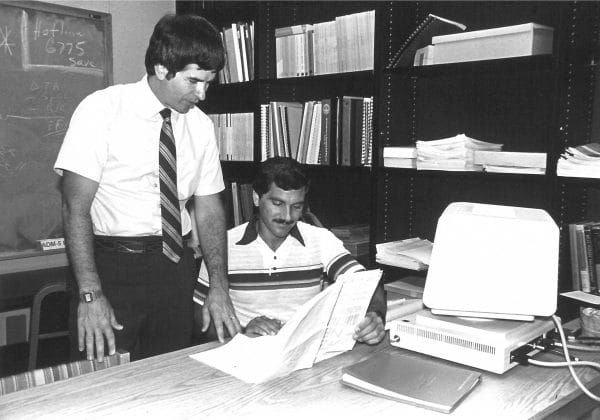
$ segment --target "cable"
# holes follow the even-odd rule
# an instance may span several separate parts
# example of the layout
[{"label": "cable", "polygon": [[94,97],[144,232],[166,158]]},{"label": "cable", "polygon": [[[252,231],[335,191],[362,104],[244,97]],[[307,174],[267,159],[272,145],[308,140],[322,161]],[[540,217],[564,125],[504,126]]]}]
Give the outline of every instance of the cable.
[{"label": "cable", "polygon": [[[569,353],[569,351],[563,329],[560,321],[556,315],[552,315],[552,319],[557,328],[560,335],[561,342],[566,362],[563,363],[568,367],[571,374],[576,383],[585,394],[592,399],[596,401],[600,402],[600,397],[592,393],[581,381],[577,375],[573,367],[581,364],[583,362],[572,362]],[[594,365],[599,365],[594,362],[587,362],[590,363],[594,363]],[[530,363],[534,364],[532,360],[529,360]],[[538,363],[537,359],[535,362]]]},{"label": "cable", "polygon": [[[564,367],[569,364],[566,362],[550,362],[533,359],[529,359],[528,362],[533,365],[545,367]],[[591,367],[595,369],[600,370],[600,363],[593,362],[589,361],[571,361],[572,366],[581,367]]]},{"label": "cable", "polygon": [[[567,346],[569,349],[581,351],[596,352],[600,351],[600,346],[581,345],[577,344],[573,344],[567,343]],[[561,344],[558,340],[557,342],[556,340],[555,345],[559,345]]]}]

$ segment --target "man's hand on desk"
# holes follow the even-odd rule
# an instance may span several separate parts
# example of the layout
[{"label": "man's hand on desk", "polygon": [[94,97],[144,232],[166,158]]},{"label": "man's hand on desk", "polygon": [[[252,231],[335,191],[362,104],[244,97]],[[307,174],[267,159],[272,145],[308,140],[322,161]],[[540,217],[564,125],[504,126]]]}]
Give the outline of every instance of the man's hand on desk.
[{"label": "man's hand on desk", "polygon": [[365,317],[355,328],[355,333],[352,337],[360,342],[363,342],[367,344],[377,344],[384,338],[385,334],[384,324],[379,315],[374,312],[368,312]]},{"label": "man's hand on desk", "polygon": [[208,331],[211,319],[213,320],[218,339],[223,344],[225,337],[224,325],[232,338],[242,330],[241,325],[238,320],[228,292],[222,288],[211,284],[205,303],[202,309],[202,332]]},{"label": "man's hand on desk", "polygon": [[101,362],[105,355],[104,342],[105,338],[108,345],[108,354],[111,355],[115,353],[115,339],[113,329],[122,330],[123,326],[119,324],[115,317],[114,312],[107,298],[103,296],[98,296],[98,298],[88,302],[80,302],[78,306],[78,341],[79,351],[86,349],[88,360],[94,360],[94,349],[95,347],[97,360]]},{"label": "man's hand on desk", "polygon": [[261,336],[268,335],[276,335],[279,331],[283,325],[281,321],[276,319],[272,319],[265,316],[261,316],[253,319],[248,323],[245,330],[245,334],[251,337]]}]

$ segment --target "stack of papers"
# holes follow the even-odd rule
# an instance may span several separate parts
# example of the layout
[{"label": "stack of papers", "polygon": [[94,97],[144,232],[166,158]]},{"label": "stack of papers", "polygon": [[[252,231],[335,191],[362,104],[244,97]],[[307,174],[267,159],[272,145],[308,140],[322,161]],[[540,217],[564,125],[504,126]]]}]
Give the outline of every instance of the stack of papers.
[{"label": "stack of papers", "polygon": [[411,168],[416,168],[416,157],[417,159],[416,147],[399,147],[389,146],[383,148],[383,159],[384,167]]},{"label": "stack of papers", "polygon": [[468,137],[464,134],[459,134],[453,137],[436,140],[416,142],[417,156],[417,170],[434,170],[457,171],[482,171],[482,165],[475,165],[473,161],[474,151],[478,150],[499,151],[502,149],[502,144],[492,143],[478,140]]},{"label": "stack of papers", "polygon": [[600,143],[592,143],[575,147],[568,147],[558,160],[557,167],[557,175],[567,177],[600,178]]},{"label": "stack of papers", "polygon": [[315,363],[352,349],[355,343],[353,336],[355,327],[365,316],[369,303],[382,274],[380,270],[370,270],[344,274],[338,277],[336,282],[301,306],[275,336],[248,337],[241,333],[236,335],[225,345],[189,356],[190,357],[238,378],[248,383],[261,383],[274,378],[286,375],[298,369],[309,368]]},{"label": "stack of papers", "polygon": [[545,175],[547,153],[518,152],[496,151],[486,151],[478,150],[474,152],[474,164],[482,166],[484,171],[489,172],[513,173],[534,174]]},{"label": "stack of papers", "polygon": [[376,244],[376,262],[387,265],[415,270],[424,270],[428,268],[433,246],[433,243],[428,240],[419,238],[408,239]]}]

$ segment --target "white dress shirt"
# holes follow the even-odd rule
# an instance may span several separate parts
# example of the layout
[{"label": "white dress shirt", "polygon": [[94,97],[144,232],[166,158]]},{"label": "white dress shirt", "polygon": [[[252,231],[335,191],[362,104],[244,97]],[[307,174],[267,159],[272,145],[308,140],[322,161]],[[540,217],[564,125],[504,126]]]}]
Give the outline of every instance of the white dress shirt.
[{"label": "white dress shirt", "polygon": [[[163,121],[159,113],[164,107],[151,90],[146,76],[137,83],[117,85],[92,93],[81,102],[74,113],[54,167],[57,173],[62,174],[62,170],[68,170],[100,183],[91,207],[91,216],[95,234],[113,236],[145,236],[162,234],[159,177],[159,137]],[[217,193],[224,189],[224,185],[213,124],[209,117],[195,107],[184,115],[172,110],[172,124],[177,150],[178,193],[182,215],[182,231],[184,235],[190,232],[192,224],[184,203],[194,195],[202,196]]]}]

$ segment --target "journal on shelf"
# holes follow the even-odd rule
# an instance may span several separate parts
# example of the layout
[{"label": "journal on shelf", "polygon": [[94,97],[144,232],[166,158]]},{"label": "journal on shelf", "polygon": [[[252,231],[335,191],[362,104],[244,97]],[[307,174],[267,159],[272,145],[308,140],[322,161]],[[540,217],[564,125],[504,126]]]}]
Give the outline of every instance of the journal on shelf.
[{"label": "journal on shelf", "polygon": [[418,49],[424,47],[430,43],[433,36],[447,34],[465,30],[466,26],[460,23],[441,17],[431,14],[429,14],[413,32],[409,36],[397,51],[390,61],[389,68],[408,67],[413,66],[415,55]]},{"label": "journal on shelf", "polygon": [[480,381],[481,374],[475,371],[455,366],[442,362],[424,359],[415,355],[396,353],[378,353],[369,359],[343,368],[341,382],[346,385],[375,395],[388,398],[409,404],[449,414],[470,392]]},{"label": "journal on shelf", "polygon": [[261,383],[273,378],[286,375],[295,370],[311,367],[315,363],[352,349],[355,343],[353,338],[354,328],[366,313],[370,300],[382,274],[380,270],[370,270],[341,275],[335,283],[300,307],[292,317],[275,336],[263,336],[251,338],[243,334],[238,334],[225,345],[206,351],[192,355],[190,357],[238,378],[249,383]]}]

